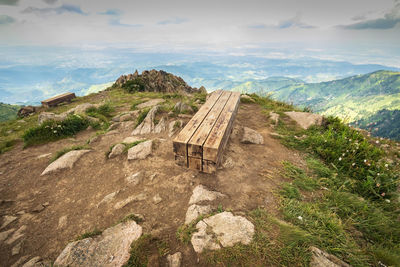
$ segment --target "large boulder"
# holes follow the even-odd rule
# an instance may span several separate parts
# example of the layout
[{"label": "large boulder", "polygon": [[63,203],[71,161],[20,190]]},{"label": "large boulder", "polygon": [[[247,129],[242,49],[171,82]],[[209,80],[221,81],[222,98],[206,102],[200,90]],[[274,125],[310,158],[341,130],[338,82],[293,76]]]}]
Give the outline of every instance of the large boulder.
[{"label": "large boulder", "polygon": [[[133,130],[132,135],[140,135],[152,133],[155,133],[156,126],[154,123],[155,118],[159,108],[159,106],[155,106],[149,111],[145,118],[140,125],[139,125]],[[158,123],[164,123],[165,125],[165,121],[161,121]]]},{"label": "large boulder", "polygon": [[38,121],[39,125],[45,122],[46,121],[51,120],[58,121],[62,121],[66,119],[67,117],[67,115],[65,114],[61,114],[59,115],[54,113],[48,112],[41,112],[38,117]]},{"label": "large boulder", "polygon": [[128,150],[128,160],[143,159],[144,159],[149,156],[152,152],[152,144],[153,144],[152,140],[150,140],[138,144],[135,146],[134,146]]},{"label": "large boulder", "polygon": [[197,232],[192,235],[191,242],[196,253],[201,253],[204,249],[215,250],[219,249],[222,247],[231,247],[238,243],[241,243],[246,245],[251,242],[254,234],[254,225],[244,217],[240,216],[235,216],[230,212],[223,212],[199,221],[196,225]]},{"label": "large boulder", "polygon": [[59,158],[55,161],[50,164],[42,173],[41,175],[45,175],[59,170],[65,169],[67,168],[72,169],[73,165],[85,154],[91,151],[92,150],[72,150],[74,151],[70,151]]},{"label": "large boulder", "polygon": [[205,215],[211,212],[212,210],[210,205],[207,205],[203,206],[194,204],[190,206],[189,205],[188,211],[187,209],[185,220],[185,224],[188,224],[197,219],[199,216],[204,215]]},{"label": "large boulder", "polygon": [[243,143],[256,144],[263,144],[264,142],[263,136],[261,134],[254,130],[247,127],[243,127],[244,130],[241,142]]},{"label": "large boulder", "polygon": [[284,112],[288,116],[298,124],[301,128],[306,129],[307,129],[313,125],[321,125],[323,120],[323,118],[321,115],[312,113],[304,112],[298,112],[293,111],[289,112]]},{"label": "large boulder", "polygon": [[89,238],[69,243],[57,258],[53,265],[58,266],[107,266],[123,266],[128,261],[130,254],[131,243],[138,239],[142,233],[142,227],[138,225],[135,221],[128,221],[107,229],[99,236],[93,238]]}]

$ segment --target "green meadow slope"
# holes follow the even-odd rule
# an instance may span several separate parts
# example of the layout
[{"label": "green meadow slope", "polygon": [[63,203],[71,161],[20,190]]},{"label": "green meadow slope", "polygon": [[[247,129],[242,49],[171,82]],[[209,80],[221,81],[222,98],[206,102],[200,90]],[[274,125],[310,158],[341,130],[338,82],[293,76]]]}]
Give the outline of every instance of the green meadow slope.
[{"label": "green meadow slope", "polygon": [[12,105],[1,103],[0,104],[0,122],[15,119],[17,116],[17,111],[18,111],[20,107],[16,105]]}]

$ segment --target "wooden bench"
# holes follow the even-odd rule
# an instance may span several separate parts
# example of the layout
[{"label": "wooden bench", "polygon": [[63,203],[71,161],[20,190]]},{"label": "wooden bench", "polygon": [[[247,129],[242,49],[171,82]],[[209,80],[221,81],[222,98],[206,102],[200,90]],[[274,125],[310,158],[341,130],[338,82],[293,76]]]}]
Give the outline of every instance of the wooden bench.
[{"label": "wooden bench", "polygon": [[69,102],[76,97],[74,93],[67,92],[69,93],[66,93],[59,95],[53,97],[42,101],[41,102],[44,107],[51,107],[56,106],[61,103],[64,102]]},{"label": "wooden bench", "polygon": [[177,164],[185,166],[192,169],[196,169],[207,173],[211,173],[215,172],[222,159],[222,154],[233,128],[233,123],[238,110],[240,99],[240,93],[220,90],[212,93],[206,102],[192,118],[176,137],[173,142],[173,148],[175,155],[175,160]]}]

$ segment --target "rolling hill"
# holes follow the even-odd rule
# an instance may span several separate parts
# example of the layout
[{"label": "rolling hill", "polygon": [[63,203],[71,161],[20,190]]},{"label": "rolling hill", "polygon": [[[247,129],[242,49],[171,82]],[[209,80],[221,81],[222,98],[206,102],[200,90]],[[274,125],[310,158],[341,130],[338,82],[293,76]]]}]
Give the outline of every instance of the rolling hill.
[{"label": "rolling hill", "polygon": [[9,120],[14,119],[17,117],[17,111],[19,110],[20,106],[15,105],[11,105],[2,103],[0,103],[0,122]]}]

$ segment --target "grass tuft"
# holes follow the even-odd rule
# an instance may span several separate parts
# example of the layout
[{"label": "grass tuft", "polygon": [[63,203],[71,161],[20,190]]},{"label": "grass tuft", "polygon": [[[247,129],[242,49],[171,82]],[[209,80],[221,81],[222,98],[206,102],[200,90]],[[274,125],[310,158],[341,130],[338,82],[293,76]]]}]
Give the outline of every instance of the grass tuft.
[{"label": "grass tuft", "polygon": [[87,145],[76,145],[78,146],[74,146],[67,148],[65,148],[56,152],[56,153],[53,158],[49,161],[52,162],[53,162],[65,154],[71,151],[76,150],[90,149],[91,147]]},{"label": "grass tuft", "polygon": [[81,235],[76,238],[76,241],[88,238],[94,237],[102,234],[102,231],[97,229],[92,230],[94,231],[87,232]]}]

